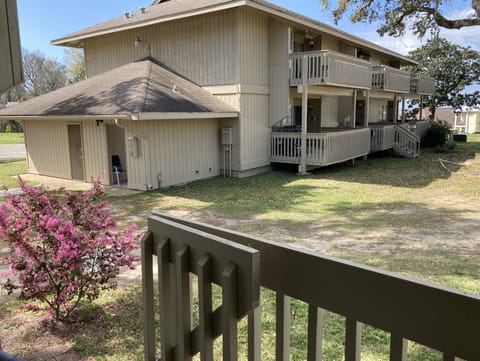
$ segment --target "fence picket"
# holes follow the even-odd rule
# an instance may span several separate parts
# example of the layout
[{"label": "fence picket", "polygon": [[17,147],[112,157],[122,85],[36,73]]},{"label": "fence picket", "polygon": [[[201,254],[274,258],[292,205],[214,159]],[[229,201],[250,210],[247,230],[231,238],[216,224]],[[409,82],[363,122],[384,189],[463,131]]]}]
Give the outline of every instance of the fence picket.
[{"label": "fence picket", "polygon": [[153,264],[152,260],[153,246],[153,236],[151,232],[147,232],[142,239],[142,278],[143,298],[144,320],[144,361],[156,361],[155,348],[155,338],[154,309],[153,275]]},{"label": "fence picket", "polygon": [[212,295],[211,258],[207,255],[199,261],[197,265],[198,273],[198,280],[199,312],[200,349],[200,357],[201,361],[213,361],[213,335],[212,304]]},{"label": "fence picket", "polygon": [[290,297],[279,292],[277,292],[276,297],[276,361],[288,361],[290,354],[290,336],[291,314],[291,299]]},{"label": "fence picket", "polygon": [[261,361],[261,306],[259,306],[248,314],[248,361]]},{"label": "fence picket", "polygon": [[321,309],[311,305],[309,305],[308,314],[308,326],[307,361],[322,361],[323,327],[323,315],[324,311]]},{"label": "fence picket", "polygon": [[238,351],[237,336],[238,332],[237,327],[237,299],[236,268],[235,264],[230,263],[222,274],[222,310],[223,346],[223,361],[236,361],[238,357]]},{"label": "fence picket", "polygon": [[189,248],[186,246],[179,250],[175,256],[176,278],[177,308],[177,348],[176,357],[178,361],[187,361],[191,360],[191,347],[190,343],[191,323],[191,308],[190,285],[189,262]]},{"label": "fence picket", "polygon": [[360,361],[361,355],[361,336],[362,324],[355,320],[348,318],[346,320],[346,328],[345,351],[345,361]]},{"label": "fence picket", "polygon": [[407,361],[407,357],[408,343],[403,337],[392,334],[391,336],[390,349],[390,361]]}]

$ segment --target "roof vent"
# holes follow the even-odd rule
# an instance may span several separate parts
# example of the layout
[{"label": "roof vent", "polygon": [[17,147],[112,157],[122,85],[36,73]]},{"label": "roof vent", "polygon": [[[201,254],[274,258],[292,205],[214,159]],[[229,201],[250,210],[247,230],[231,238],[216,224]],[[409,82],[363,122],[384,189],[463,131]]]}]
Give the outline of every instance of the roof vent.
[{"label": "roof vent", "polygon": [[141,14],[145,14],[145,7],[141,6],[143,7],[139,7],[141,8],[139,9]]},{"label": "roof vent", "polygon": [[172,88],[172,92],[177,93],[177,94],[181,92],[178,90],[176,85],[174,84]]},{"label": "roof vent", "polygon": [[125,12],[124,15],[125,19],[129,19],[131,16],[130,12]]}]

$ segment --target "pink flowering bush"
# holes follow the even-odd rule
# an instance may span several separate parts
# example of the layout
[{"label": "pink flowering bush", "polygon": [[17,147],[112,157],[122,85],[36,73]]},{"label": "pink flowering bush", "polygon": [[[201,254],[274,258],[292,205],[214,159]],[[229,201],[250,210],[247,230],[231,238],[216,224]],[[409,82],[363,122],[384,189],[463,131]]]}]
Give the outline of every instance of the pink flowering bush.
[{"label": "pink flowering bush", "polygon": [[2,286],[10,293],[19,288],[21,299],[37,299],[47,304],[57,322],[70,319],[74,310],[82,299],[94,300],[98,297],[101,289],[116,287],[115,278],[122,267],[135,267],[135,259],[131,252],[136,246],[138,238],[133,234],[135,225],[119,232],[114,230],[116,224],[110,214],[100,182],[96,180],[91,191],[80,193],[72,192],[62,189],[48,192],[45,188],[26,185],[20,178],[19,182],[23,195],[8,195],[6,201],[0,205],[0,237],[6,240],[10,247],[9,261],[11,269],[8,280]]}]

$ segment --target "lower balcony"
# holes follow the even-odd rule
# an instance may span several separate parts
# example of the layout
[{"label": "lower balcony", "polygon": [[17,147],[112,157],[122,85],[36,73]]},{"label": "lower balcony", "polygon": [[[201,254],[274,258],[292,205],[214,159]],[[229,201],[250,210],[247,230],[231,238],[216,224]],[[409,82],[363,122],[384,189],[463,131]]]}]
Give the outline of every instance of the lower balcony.
[{"label": "lower balcony", "polygon": [[326,85],[353,88],[362,89],[370,89],[372,84],[372,65],[367,61],[344,54],[328,50],[318,51],[295,53],[290,56],[291,63],[290,74],[290,85],[294,86],[302,84],[303,60],[306,56],[307,64],[307,80],[309,85]]},{"label": "lower balcony", "polygon": [[[366,128],[356,129],[349,129],[331,128],[329,129],[322,129],[322,133],[307,133],[306,138],[306,162],[307,166],[325,166],[342,162],[367,155],[370,151],[370,129]],[[270,138],[270,159],[272,163],[300,164],[301,160],[302,138],[301,133],[294,133],[272,132]]]}]

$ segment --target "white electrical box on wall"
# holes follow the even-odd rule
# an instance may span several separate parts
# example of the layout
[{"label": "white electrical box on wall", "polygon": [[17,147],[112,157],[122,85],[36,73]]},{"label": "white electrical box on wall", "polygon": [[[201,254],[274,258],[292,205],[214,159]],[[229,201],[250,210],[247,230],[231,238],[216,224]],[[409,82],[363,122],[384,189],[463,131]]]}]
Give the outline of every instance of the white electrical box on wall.
[{"label": "white electrical box on wall", "polygon": [[127,148],[129,157],[134,157],[132,158],[138,157],[139,152],[138,151],[138,138],[136,137],[128,137],[127,140]]},{"label": "white electrical box on wall", "polygon": [[224,145],[232,145],[232,128],[222,128],[221,131],[221,144]]}]

